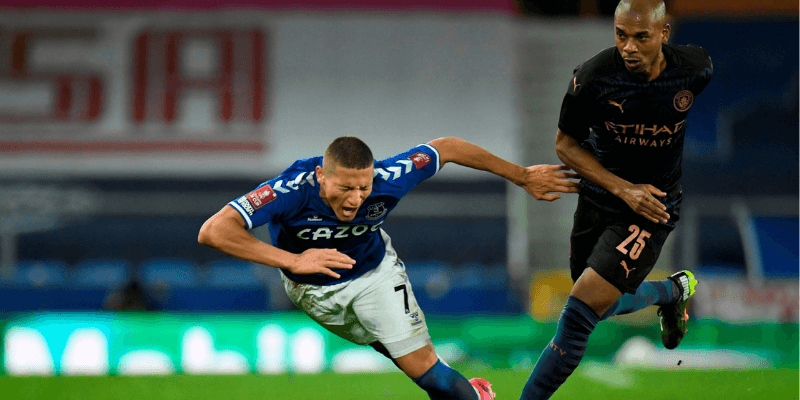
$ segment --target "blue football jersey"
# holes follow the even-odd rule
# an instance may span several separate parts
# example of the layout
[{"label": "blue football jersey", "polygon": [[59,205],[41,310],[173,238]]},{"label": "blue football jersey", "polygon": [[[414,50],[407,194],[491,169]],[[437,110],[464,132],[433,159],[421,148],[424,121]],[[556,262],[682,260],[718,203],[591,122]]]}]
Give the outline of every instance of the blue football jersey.
[{"label": "blue football jersey", "polygon": [[322,274],[300,275],[281,270],[287,277],[296,282],[318,285],[329,285],[353,279],[377,267],[385,255],[385,244],[380,233],[380,226],[402,197],[418,184],[438,172],[440,163],[439,154],[433,146],[423,144],[402,153],[374,163],[373,189],[351,221],[341,221],[319,195],[319,185],[316,179],[315,167],[322,165],[323,156],[298,160],[278,176],[259,185],[255,190],[227,204],[240,212],[249,230],[267,223],[273,246],[298,255],[309,248],[334,248],[355,260],[356,264],[350,270],[336,269],[339,279]]}]

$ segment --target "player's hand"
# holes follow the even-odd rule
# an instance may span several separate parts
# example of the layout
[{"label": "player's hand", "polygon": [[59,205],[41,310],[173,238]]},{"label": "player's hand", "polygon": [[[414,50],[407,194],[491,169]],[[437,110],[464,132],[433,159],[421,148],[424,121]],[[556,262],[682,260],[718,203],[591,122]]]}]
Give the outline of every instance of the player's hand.
[{"label": "player's hand", "polygon": [[292,273],[302,275],[321,273],[336,278],[340,278],[339,274],[335,273],[332,269],[352,269],[356,261],[335,249],[320,249],[312,248],[305,251],[298,256],[297,261],[288,270]]},{"label": "player's hand", "polygon": [[578,181],[569,180],[579,178],[579,175],[573,172],[565,165],[535,165],[525,168],[524,182],[521,186],[530,194],[538,200],[554,201],[562,197],[557,194],[553,194],[550,192],[571,193],[578,193],[581,186]]},{"label": "player's hand", "polygon": [[670,216],[666,211],[666,207],[658,200],[653,196],[663,197],[667,194],[649,184],[636,184],[624,189],[620,196],[631,208],[632,210],[653,222],[657,223],[661,222],[666,223]]}]

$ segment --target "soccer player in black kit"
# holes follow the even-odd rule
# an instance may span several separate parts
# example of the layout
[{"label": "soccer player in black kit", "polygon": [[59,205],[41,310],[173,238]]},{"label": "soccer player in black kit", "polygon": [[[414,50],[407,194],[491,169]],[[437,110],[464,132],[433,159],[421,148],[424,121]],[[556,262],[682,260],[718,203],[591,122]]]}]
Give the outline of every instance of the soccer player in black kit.
[{"label": "soccer player in black kit", "polygon": [[700,47],[668,45],[670,30],[663,0],[622,0],[616,8],[614,18],[616,46],[602,51],[576,68],[563,101],[556,139],[556,150],[560,159],[582,177],[583,188],[580,193],[571,236],[570,270],[574,285],[560,318],[555,336],[542,353],[522,392],[521,400],[548,399],[577,367],[585,351],[590,334],[598,322],[611,316],[628,313],[658,304],[664,347],[671,349],[679,344],[686,330],[686,304],[695,291],[696,280],[690,271],[681,271],[662,281],[644,281],[654,265],[665,241],[678,219],[682,193],[679,181],[687,114],[693,102],[710,81],[713,69],[709,54]]}]

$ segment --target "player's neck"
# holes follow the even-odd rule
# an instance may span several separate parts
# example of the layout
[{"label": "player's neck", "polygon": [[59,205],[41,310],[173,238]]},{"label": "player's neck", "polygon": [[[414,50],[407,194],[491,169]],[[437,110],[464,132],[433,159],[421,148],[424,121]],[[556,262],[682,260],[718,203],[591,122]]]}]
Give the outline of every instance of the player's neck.
[{"label": "player's neck", "polygon": [[660,76],[662,72],[666,69],[667,63],[666,56],[665,58],[664,54],[662,50],[653,62],[652,69],[648,75],[647,80],[650,81],[654,80]]}]

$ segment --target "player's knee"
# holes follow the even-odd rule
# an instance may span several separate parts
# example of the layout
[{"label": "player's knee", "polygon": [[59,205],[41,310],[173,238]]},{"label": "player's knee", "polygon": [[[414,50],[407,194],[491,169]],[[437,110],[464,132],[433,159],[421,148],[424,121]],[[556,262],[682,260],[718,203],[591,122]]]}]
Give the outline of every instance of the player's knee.
[{"label": "player's knee", "polygon": [[396,359],[399,367],[410,377],[414,379],[422,375],[437,363],[438,357],[431,343],[428,345]]},{"label": "player's knee", "polygon": [[376,341],[370,344],[370,346],[378,352],[391,360],[393,359],[387,348],[380,342]]},{"label": "player's knee", "polygon": [[598,315],[602,315],[609,307],[621,297],[622,293],[620,290],[601,276],[591,268],[587,268],[576,282],[569,296],[574,297],[581,301],[594,310]]}]

